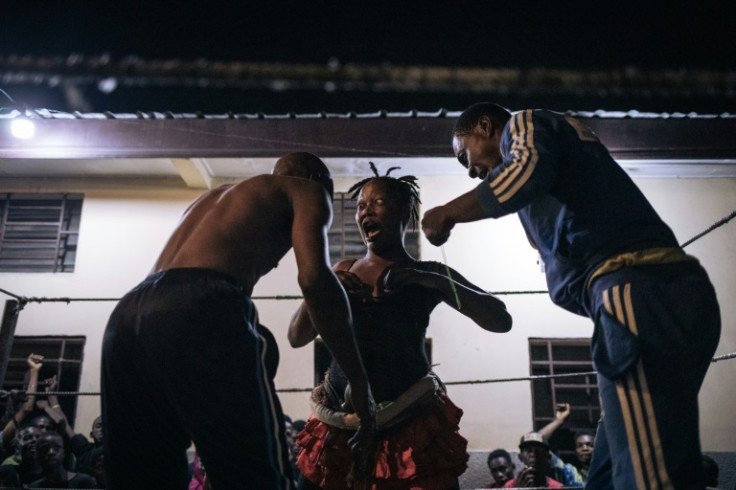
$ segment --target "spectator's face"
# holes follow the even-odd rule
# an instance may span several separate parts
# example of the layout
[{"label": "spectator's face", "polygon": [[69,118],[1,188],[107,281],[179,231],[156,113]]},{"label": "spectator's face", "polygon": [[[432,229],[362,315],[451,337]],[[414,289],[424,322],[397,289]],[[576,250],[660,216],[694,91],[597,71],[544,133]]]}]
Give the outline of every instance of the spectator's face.
[{"label": "spectator's face", "polygon": [[34,426],[29,426],[24,428],[18,433],[17,442],[20,454],[25,458],[29,457],[32,459],[36,457],[36,444],[40,434],[40,432],[38,428]]},{"label": "spectator's face", "polygon": [[580,463],[585,464],[589,464],[592,457],[594,444],[594,438],[590,435],[584,434],[577,437],[575,441],[575,451],[578,459]]},{"label": "spectator's face", "polygon": [[512,463],[504,457],[497,457],[491,460],[489,464],[489,468],[492,476],[497,485],[502,485],[514,478],[513,469],[514,467]]},{"label": "spectator's face", "polygon": [[38,461],[45,470],[52,470],[62,466],[65,455],[62,438],[59,435],[53,432],[47,432],[39,437],[37,444],[37,453]]},{"label": "spectator's face", "polygon": [[54,422],[48,417],[42,416],[34,419],[33,425],[38,428],[41,433],[45,433],[46,432],[54,429]]},{"label": "spectator's face", "polygon": [[99,416],[94,422],[92,428],[91,436],[94,441],[98,443],[103,443],[102,420]]},{"label": "spectator's face", "polygon": [[291,423],[287,421],[285,423],[285,435],[286,441],[291,453],[293,451],[296,443],[295,440],[295,432]]},{"label": "spectator's face", "polygon": [[550,462],[550,458],[548,450],[544,445],[536,443],[527,443],[520,451],[520,458],[526,465],[531,467],[541,473],[546,473],[549,468]]}]

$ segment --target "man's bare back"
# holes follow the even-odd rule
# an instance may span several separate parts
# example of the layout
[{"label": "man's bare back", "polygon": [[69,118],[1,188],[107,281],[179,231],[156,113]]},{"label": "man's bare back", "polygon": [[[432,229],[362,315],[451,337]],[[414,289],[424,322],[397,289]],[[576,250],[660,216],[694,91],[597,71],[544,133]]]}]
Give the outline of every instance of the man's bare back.
[{"label": "man's bare back", "polygon": [[[320,184],[298,177],[275,175],[260,175],[234,185],[221,186],[204,194],[187,209],[181,221],[165,246],[154,267],[154,272],[175,268],[205,268],[219,271],[237,278],[249,296],[258,279],[275,267],[292,246],[293,227],[302,230],[301,240],[312,242],[325,232],[330,223],[331,213],[327,194]],[[295,214],[298,220],[295,227]]]},{"label": "man's bare back", "polygon": [[[375,405],[354,338],[350,310],[344,290],[328,265],[327,230],[331,220],[332,181],[326,165],[315,155],[303,152],[287,154],[276,161],[272,175],[263,175],[206,192],[188,208],[154,266],[153,274],[124,296],[110,317],[103,342],[103,409],[107,414],[106,443],[116,455],[107,488],[127,490],[130,466],[165,463],[167,469],[156,474],[162,481],[173,482],[188,438],[218,440],[218,444],[202,444],[202,458],[209,451],[213,482],[218,476],[224,487],[234,488],[228,479],[243,481],[284,477],[278,458],[266,457],[269,449],[280,447],[282,437],[271,430],[269,423],[281,416],[271,406],[271,385],[262,375],[266,367],[259,367],[266,349],[253,333],[255,307],[249,297],[258,279],[275,267],[279,260],[293,247],[298,271],[297,279],[314,326],[349,379],[361,426],[351,441],[358,477],[365,475],[375,427]],[[123,394],[147,388],[154,399],[163,393],[148,371],[157,373],[169,383],[201,394],[234,373],[250,395],[239,398],[244,419],[262,420],[268,440],[234,441],[230,457],[215,470],[222,438],[230,440],[230,426],[218,436],[219,424],[200,431],[210,420],[200,415],[233,409],[216,397],[231,395],[219,392],[203,398],[212,405],[202,408],[203,400],[190,404],[191,396],[178,400],[177,413],[182,412],[181,423],[172,428],[177,443],[164,458],[159,450],[154,458],[132,448],[140,443],[138,436],[132,438],[133,416],[139,404]],[[155,354],[166,346],[168,359],[194,359],[213,363],[204,370],[196,370],[183,380],[179,378],[191,367],[188,360],[166,372],[172,362],[160,364]],[[171,424],[160,423],[163,411],[145,418],[152,428],[145,436],[159,443],[157,429]],[[221,351],[228,351],[227,363],[216,360]],[[255,466],[240,463],[262,457]],[[229,470],[236,465],[243,478]],[[282,488],[265,483],[261,488]],[[241,458],[235,453],[251,451]],[[141,444],[151,450],[154,444]]]}]

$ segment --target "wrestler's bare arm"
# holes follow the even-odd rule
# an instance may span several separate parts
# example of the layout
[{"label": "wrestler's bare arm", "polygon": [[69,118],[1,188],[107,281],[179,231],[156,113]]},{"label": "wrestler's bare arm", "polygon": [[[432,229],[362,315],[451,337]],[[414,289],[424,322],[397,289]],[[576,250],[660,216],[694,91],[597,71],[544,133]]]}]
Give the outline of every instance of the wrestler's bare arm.
[{"label": "wrestler's bare arm", "polygon": [[[450,268],[450,274],[455,284],[455,291],[460,299],[460,306],[459,311],[471,319],[478,325],[486,330],[499,333],[504,333],[510,331],[512,327],[512,317],[507,311],[504,303],[495,296],[483,290],[468,280],[456,271]],[[456,297],[447,294],[447,289],[445,286],[444,302],[453,307],[457,307]],[[442,283],[446,286],[449,282],[444,274]],[[446,273],[445,269],[437,272],[441,274]]]},{"label": "wrestler's bare arm", "polygon": [[389,291],[413,283],[434,289],[439,293],[442,301],[473,320],[477,325],[486,330],[499,333],[508,332],[512,326],[512,319],[503,302],[490,293],[486,292],[466,279],[453,269],[449,269],[450,280],[448,276],[448,270],[440,264],[436,264],[435,270],[421,270],[410,268],[399,268],[389,271],[385,279],[385,286]]},{"label": "wrestler's bare arm", "polygon": [[[355,358],[359,358],[352,335],[344,335],[352,332],[352,320],[346,295],[335,275],[327,264],[327,231],[331,218],[331,211],[326,195],[317,196],[302,184],[303,188],[295,190],[296,194],[292,197],[294,214],[292,229],[292,242],[298,269],[298,281],[303,294],[307,312],[312,324],[328,345],[338,361],[343,351],[354,351]],[[360,367],[348,361],[355,369]]]},{"label": "wrestler's bare arm", "polygon": [[367,378],[359,354],[352,329],[352,319],[346,294],[335,275],[328,265],[327,230],[331,221],[331,207],[326,194],[319,189],[318,193],[314,192],[316,185],[300,183],[292,194],[294,218],[292,228],[292,242],[298,269],[298,281],[304,296],[308,314],[312,324],[325,342],[331,353],[349,379],[354,391],[367,383]]},{"label": "wrestler's bare arm", "polygon": [[292,348],[297,348],[302,347],[308,344],[316,338],[317,332],[311,322],[306,304],[307,303],[302,302],[297,310],[292,317],[287,332],[287,338]]},{"label": "wrestler's bare arm", "polygon": [[[302,347],[313,341],[317,336],[317,332],[314,327],[310,318],[306,304],[303,301],[292,317],[287,332],[287,339],[289,340],[291,347],[296,348]],[[344,263],[351,263],[351,261],[343,261],[333,266],[333,271],[337,271],[345,269]]]}]

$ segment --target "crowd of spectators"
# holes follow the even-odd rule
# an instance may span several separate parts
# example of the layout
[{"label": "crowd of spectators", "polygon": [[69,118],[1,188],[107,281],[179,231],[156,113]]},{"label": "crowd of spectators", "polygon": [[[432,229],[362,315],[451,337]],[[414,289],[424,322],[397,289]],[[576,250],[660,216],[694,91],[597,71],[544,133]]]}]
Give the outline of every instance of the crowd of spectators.
[{"label": "crowd of spectators", "polygon": [[[39,380],[39,373],[43,364],[43,356],[30,354],[26,361],[29,368],[24,388],[8,400],[0,441],[0,488],[105,488],[102,419],[98,416],[93,422],[89,438],[74,431],[53,392],[56,387],[56,377]],[[497,449],[490,452],[486,460],[492,481],[485,488],[535,488],[584,487],[593,454],[595,435],[593,430],[578,430],[573,434],[575,457],[566,461],[553,451],[549,439],[571,414],[570,404],[563,403],[556,406],[554,420],[539,430],[526,433],[521,437],[519,447],[519,467],[506,449]],[[298,479],[299,471],[295,464],[300,448],[296,442],[296,434],[304,428],[305,420],[293,420],[286,414],[284,420],[294,481]],[[206,469],[195,452],[191,467],[192,479],[188,490],[213,490],[207,480]],[[710,488],[718,485],[718,465],[704,454],[703,459]]]},{"label": "crowd of spectators", "polygon": [[[566,461],[555,452],[550,444],[550,438],[557,429],[562,426],[571,413],[571,406],[567,403],[560,403],[555,408],[555,415],[552,421],[537,431],[529,432],[521,436],[518,455],[520,467],[515,464],[512,456],[506,449],[495,449],[488,454],[487,465],[492,481],[486,484],[484,488],[566,488],[585,487],[592,458],[595,439],[595,431],[591,429],[580,429],[573,432],[574,450],[575,456]],[[707,478],[706,482],[707,488],[718,488],[719,465],[711,458],[704,454],[703,463]]]},{"label": "crowd of spectators", "polygon": [[4,427],[0,436],[0,488],[105,488],[102,421],[99,416],[93,422],[90,434],[91,441],[82,434],[76,433],[65,415],[55,394],[57,383],[56,375],[39,381],[39,374],[43,365],[43,356],[31,353],[26,360],[28,367],[24,389],[9,398],[4,419]]}]

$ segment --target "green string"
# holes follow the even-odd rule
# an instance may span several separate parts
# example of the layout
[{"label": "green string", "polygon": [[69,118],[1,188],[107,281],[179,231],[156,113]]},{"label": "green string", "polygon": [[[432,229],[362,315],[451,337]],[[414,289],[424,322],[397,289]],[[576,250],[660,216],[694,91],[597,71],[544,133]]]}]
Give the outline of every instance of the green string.
[{"label": "green string", "polygon": [[455,285],[454,281],[452,278],[450,269],[447,263],[444,246],[444,244],[441,248],[442,255],[445,268],[447,276],[449,281],[456,300],[457,308],[459,311],[461,308],[461,303]]}]

